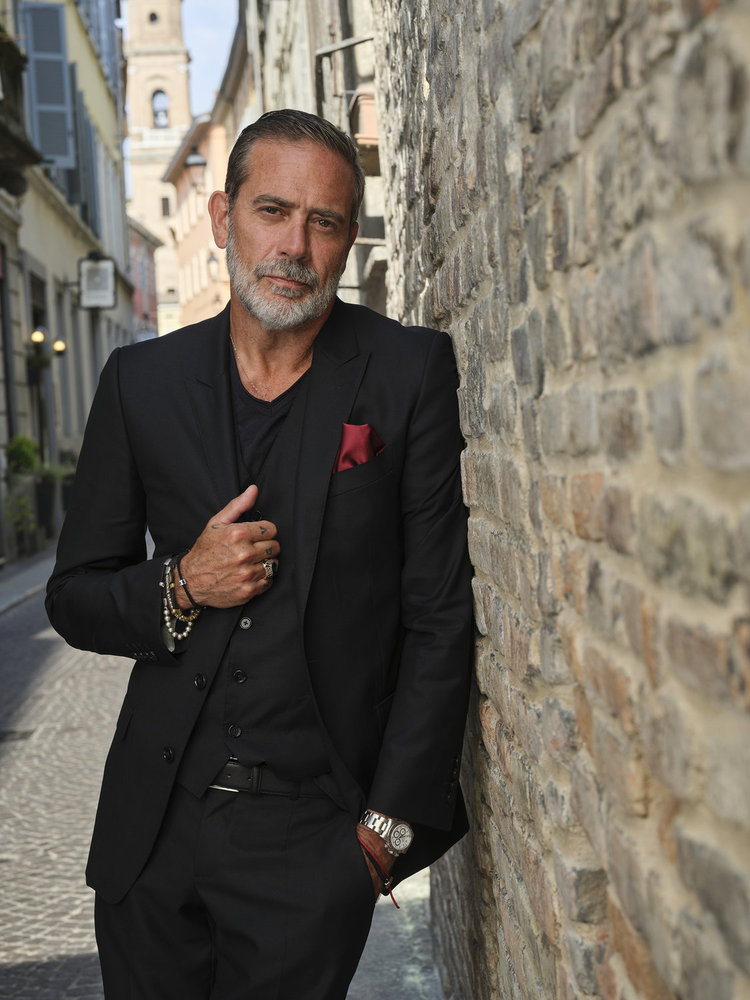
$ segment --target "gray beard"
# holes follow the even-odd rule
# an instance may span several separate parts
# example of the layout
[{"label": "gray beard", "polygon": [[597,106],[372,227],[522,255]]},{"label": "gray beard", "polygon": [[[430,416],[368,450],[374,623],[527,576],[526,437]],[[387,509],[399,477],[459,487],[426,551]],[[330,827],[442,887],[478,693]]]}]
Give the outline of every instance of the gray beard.
[{"label": "gray beard", "polygon": [[[338,284],[345,267],[345,260],[326,282],[321,284],[318,274],[311,268],[296,261],[284,258],[273,261],[262,261],[249,271],[237,254],[230,221],[226,252],[226,262],[231,286],[245,310],[254,317],[269,331],[282,331],[300,327],[316,319],[325,313],[336,295]],[[268,275],[277,275],[307,284],[312,295],[303,290],[277,286],[272,294],[264,293],[261,288],[260,279]]]}]

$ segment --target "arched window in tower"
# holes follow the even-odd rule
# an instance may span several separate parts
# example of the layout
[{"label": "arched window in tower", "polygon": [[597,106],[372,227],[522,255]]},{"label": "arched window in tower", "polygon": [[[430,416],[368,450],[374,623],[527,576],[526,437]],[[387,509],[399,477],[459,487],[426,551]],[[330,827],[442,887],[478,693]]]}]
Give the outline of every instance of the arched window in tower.
[{"label": "arched window in tower", "polygon": [[166,128],[169,124],[169,119],[168,115],[169,107],[169,100],[167,94],[161,90],[156,90],[152,96],[152,101],[153,123],[155,128]]},{"label": "arched window in tower", "polygon": [[149,15],[149,22],[153,24],[157,23],[158,21],[158,14],[152,11]]}]

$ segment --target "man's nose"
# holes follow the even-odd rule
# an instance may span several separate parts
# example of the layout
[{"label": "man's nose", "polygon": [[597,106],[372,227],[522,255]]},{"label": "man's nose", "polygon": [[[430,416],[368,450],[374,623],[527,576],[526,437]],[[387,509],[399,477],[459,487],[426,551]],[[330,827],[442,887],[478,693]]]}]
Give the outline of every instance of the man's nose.
[{"label": "man's nose", "polygon": [[308,233],[305,221],[290,219],[280,235],[280,242],[278,248],[280,254],[296,260],[304,259],[307,255],[309,246]]}]

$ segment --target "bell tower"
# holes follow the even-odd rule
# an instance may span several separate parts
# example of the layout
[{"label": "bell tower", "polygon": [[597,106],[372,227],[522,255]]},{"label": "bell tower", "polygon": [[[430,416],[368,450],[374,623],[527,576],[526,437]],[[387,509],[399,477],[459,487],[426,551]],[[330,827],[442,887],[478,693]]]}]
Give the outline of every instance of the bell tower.
[{"label": "bell tower", "polygon": [[174,226],[175,188],[161,180],[191,123],[189,96],[188,54],[183,41],[181,17],[181,0],[127,0],[127,40],[125,46],[127,65],[126,114],[129,143],[130,188],[127,213],[157,236],[164,243],[155,253],[159,333],[163,334],[179,325],[179,305],[177,260],[172,231]]}]

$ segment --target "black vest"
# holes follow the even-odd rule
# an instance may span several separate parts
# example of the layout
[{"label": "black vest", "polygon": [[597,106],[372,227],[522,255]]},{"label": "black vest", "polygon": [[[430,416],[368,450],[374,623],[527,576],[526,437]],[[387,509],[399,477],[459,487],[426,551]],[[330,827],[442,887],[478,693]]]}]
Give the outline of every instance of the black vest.
[{"label": "black vest", "polygon": [[249,766],[265,762],[278,776],[295,780],[319,775],[330,770],[312,694],[304,654],[302,628],[298,618],[294,592],[294,553],[292,549],[292,523],[295,507],[295,478],[307,397],[308,380],[304,382],[268,454],[259,481],[258,507],[249,513],[251,518],[270,520],[277,526],[280,545],[279,572],[271,589],[248,602],[242,609],[181,763],[178,781],[194,794],[201,795],[230,756]]}]

